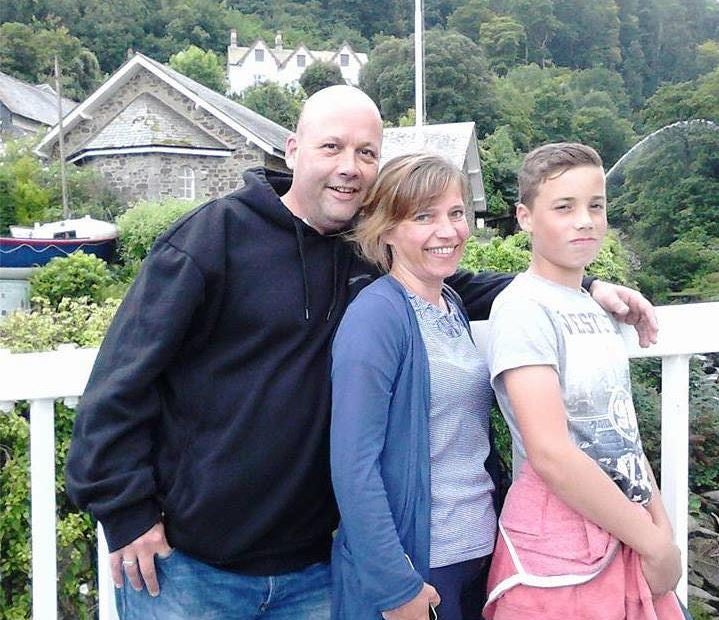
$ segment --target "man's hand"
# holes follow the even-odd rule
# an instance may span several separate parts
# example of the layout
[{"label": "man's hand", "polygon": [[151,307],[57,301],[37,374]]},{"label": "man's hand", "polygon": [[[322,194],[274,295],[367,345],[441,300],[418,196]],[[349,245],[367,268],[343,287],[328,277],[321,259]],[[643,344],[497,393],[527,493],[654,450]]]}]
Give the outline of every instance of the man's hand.
[{"label": "man's hand", "polygon": [[125,572],[133,588],[137,591],[141,591],[145,585],[149,594],[156,597],[159,593],[159,585],[157,579],[154,560],[154,556],[166,557],[173,551],[166,540],[163,523],[159,521],[149,530],[126,546],[110,554],[110,563],[113,582],[117,588],[122,587],[123,581],[122,571]]},{"label": "man's hand", "polygon": [[616,320],[635,326],[638,336],[640,347],[647,347],[657,342],[658,327],[654,309],[650,302],[639,292],[627,287],[613,284],[599,280],[595,280],[590,287],[590,292],[594,300],[606,311],[613,315]]},{"label": "man's hand", "polygon": [[436,607],[440,602],[440,597],[435,588],[429,584],[425,583],[422,589],[414,599],[395,609],[383,612],[382,615],[385,620],[427,620],[429,617],[429,605]]}]

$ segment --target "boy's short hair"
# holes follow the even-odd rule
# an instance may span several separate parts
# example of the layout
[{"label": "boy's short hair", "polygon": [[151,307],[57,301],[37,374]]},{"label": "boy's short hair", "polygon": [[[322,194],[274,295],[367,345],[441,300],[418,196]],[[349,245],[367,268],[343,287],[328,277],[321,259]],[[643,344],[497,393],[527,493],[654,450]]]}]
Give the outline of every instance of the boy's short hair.
[{"label": "boy's short hair", "polygon": [[520,168],[518,175],[519,202],[530,208],[541,184],[548,179],[557,177],[568,169],[587,165],[592,166],[603,167],[603,162],[596,150],[589,146],[578,143],[559,142],[546,144],[535,149],[526,155]]},{"label": "boy's short hair", "polygon": [[368,192],[359,213],[356,227],[350,236],[358,245],[363,256],[386,272],[391,268],[392,258],[390,249],[384,241],[384,235],[403,221],[412,217],[435,202],[452,186],[456,186],[460,190],[465,206],[468,202],[469,190],[468,182],[463,172],[448,160],[440,156],[426,153],[414,153],[396,157],[387,162],[381,170],[376,180]]}]

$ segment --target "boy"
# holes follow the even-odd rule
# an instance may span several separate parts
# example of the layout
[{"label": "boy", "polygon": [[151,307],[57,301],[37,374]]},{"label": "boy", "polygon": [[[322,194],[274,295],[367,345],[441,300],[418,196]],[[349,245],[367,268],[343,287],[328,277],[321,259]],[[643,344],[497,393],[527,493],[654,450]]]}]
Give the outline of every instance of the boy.
[{"label": "boy", "polygon": [[648,462],[644,456],[631,397],[628,361],[617,325],[581,287],[585,266],[595,258],[607,229],[605,180],[601,159],[592,148],[578,144],[558,143],[542,146],[528,154],[519,173],[518,223],[532,237],[532,259],[528,271],[519,275],[496,300],[491,311],[488,353],[492,383],[513,438],[514,481],[500,518],[500,536],[491,569],[485,618],[500,620],[506,618],[661,619],[683,618],[673,592],[681,571],[679,550],[672,540],[672,530]]}]

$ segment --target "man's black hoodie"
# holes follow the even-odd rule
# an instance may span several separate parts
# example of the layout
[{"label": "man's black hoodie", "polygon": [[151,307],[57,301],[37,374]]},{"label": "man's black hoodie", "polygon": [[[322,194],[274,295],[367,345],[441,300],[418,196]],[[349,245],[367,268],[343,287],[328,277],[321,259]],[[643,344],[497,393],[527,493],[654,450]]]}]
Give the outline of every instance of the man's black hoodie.
[{"label": "man's black hoodie", "polygon": [[[323,236],[290,213],[278,197],[289,189],[290,177],[257,169],[246,173],[243,189],[193,210],[159,238],[123,302],[105,338],[79,408],[67,466],[67,488],[72,499],[102,522],[111,551],[122,548],[162,519],[170,544],[205,562],[254,575],[290,572],[329,558],[331,535],[338,519],[329,476],[330,350],[332,335],[354,291],[377,274],[354,255],[352,246],[337,236]],[[452,283],[465,295],[472,318],[485,318],[493,298],[510,279],[502,276],[478,278],[462,275]]]}]

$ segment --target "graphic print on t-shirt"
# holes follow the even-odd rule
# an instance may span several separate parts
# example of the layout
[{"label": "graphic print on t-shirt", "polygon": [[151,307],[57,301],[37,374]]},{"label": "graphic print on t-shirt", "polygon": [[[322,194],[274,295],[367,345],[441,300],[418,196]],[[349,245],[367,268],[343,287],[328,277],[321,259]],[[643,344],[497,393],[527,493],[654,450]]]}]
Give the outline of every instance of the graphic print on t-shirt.
[{"label": "graphic print on t-shirt", "polygon": [[645,465],[631,393],[629,372],[622,341],[616,326],[607,315],[596,312],[567,313],[554,309],[556,324],[561,328],[565,350],[565,362],[562,369],[564,396],[570,432],[577,446],[600,465],[605,472],[614,480],[630,500],[643,503],[651,498],[651,490]]}]

